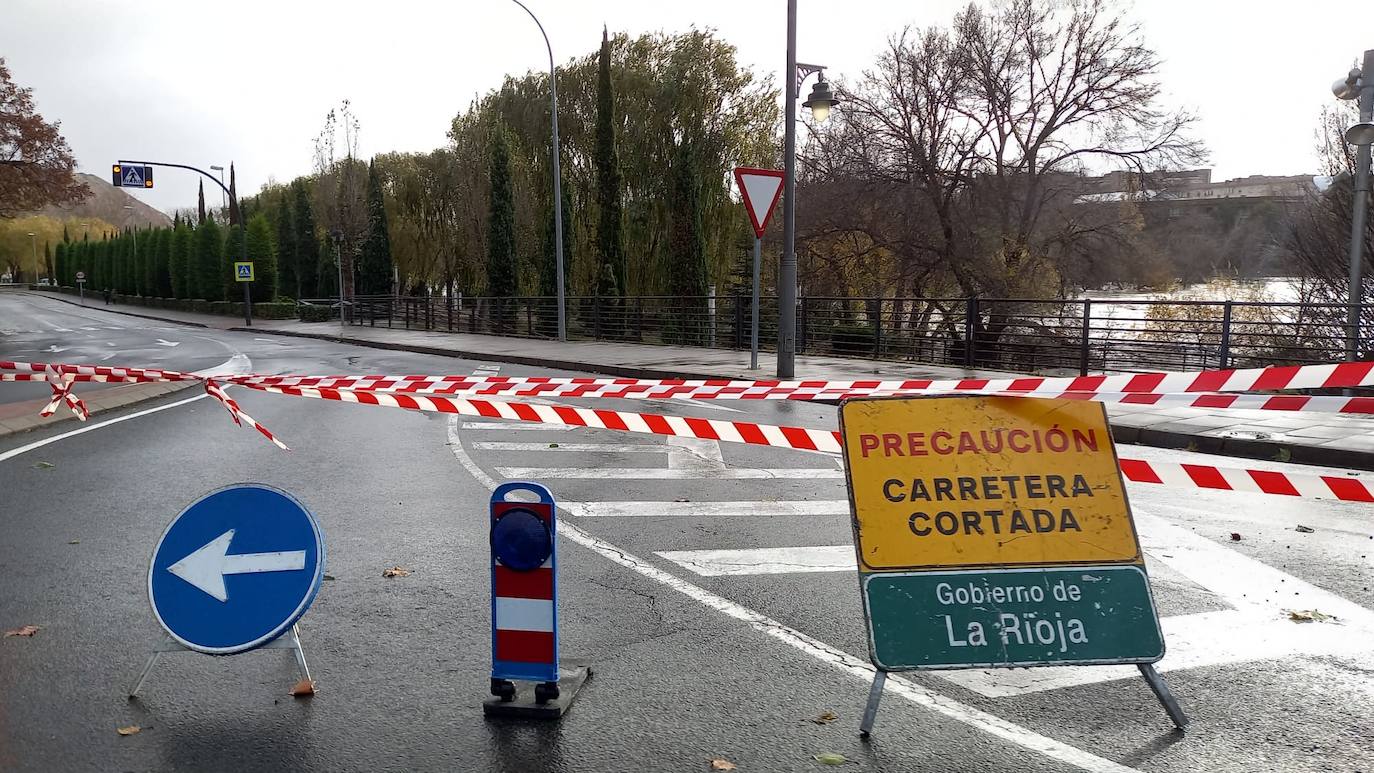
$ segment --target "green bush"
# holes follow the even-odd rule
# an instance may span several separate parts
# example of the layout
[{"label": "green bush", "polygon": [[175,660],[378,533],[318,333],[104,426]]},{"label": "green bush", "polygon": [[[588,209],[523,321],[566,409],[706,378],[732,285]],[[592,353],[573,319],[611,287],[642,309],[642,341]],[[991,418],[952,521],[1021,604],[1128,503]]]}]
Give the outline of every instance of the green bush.
[{"label": "green bush", "polygon": [[843,355],[867,355],[873,353],[875,339],[873,326],[865,325],[853,325],[837,324],[830,329],[830,346],[832,353]]},{"label": "green bush", "polygon": [[326,322],[331,321],[334,317],[334,311],[330,306],[324,305],[301,304],[297,307],[300,321],[305,322]]},{"label": "green bush", "polygon": [[292,319],[297,317],[296,303],[292,302],[265,302],[253,304],[253,317],[263,319]]}]

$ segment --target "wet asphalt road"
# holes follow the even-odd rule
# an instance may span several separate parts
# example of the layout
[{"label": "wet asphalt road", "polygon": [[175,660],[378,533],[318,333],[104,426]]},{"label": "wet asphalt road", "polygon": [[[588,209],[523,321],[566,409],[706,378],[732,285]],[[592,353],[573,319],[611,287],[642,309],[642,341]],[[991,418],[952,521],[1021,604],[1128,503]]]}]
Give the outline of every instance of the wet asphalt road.
[{"label": "wet asphalt road", "polygon": [[[34,638],[0,638],[0,770],[454,770],[575,771],[706,770],[712,757],[728,759],[747,771],[825,770],[811,755],[835,751],[856,764],[840,768],[878,771],[1367,770],[1374,694],[1374,514],[1368,506],[1134,486],[1130,489],[1170,650],[1161,667],[1194,725],[1176,734],[1141,680],[1105,667],[915,675],[885,697],[875,737],[865,744],[855,732],[868,685],[852,666],[865,661],[866,648],[853,571],[798,571],[785,548],[849,545],[848,516],[826,505],[845,498],[834,460],[788,452],[584,430],[535,428],[235,391],[243,407],[294,448],[287,454],[231,423],[221,405],[176,395],[107,417],[175,406],[15,454],[22,448],[76,429],[67,424],[0,440],[0,628],[40,625]],[[144,593],[149,552],[167,522],[198,495],[238,481],[260,481],[289,490],[313,510],[325,529],[330,577],[300,627],[319,693],[307,701],[286,696],[296,674],[289,654],[270,650],[223,658],[185,654],[163,656],[136,703],[123,697],[159,634]],[[484,518],[490,484],[508,477],[540,479],[567,505],[560,578],[563,656],[591,662],[597,673],[562,722],[542,726],[482,720],[489,652],[488,552]],[[245,353],[255,372],[534,374],[536,369],[174,326],[47,303],[42,319],[69,332],[0,334],[0,359],[29,359],[26,349],[82,344],[80,327],[123,327],[132,347],[108,363],[196,370]],[[612,407],[833,427],[833,407],[787,403],[701,406],[618,401]],[[1292,623],[1285,609],[1340,610],[1333,622]],[[30,330],[13,308],[0,304],[0,330]],[[1123,447],[1122,456],[1177,460],[1187,454]],[[381,570],[399,564],[411,575],[387,580]],[[143,732],[123,738],[114,729],[135,723]]]}]

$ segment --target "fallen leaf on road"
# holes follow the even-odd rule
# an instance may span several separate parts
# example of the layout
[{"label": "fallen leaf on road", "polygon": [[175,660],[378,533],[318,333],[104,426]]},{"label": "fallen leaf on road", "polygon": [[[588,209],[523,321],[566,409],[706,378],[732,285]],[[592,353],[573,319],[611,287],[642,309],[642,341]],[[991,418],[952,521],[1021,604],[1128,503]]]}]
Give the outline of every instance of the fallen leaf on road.
[{"label": "fallen leaf on road", "polygon": [[117,728],[116,732],[123,737],[140,733],[142,728],[137,725],[131,725],[129,726]]},{"label": "fallen leaf on road", "polygon": [[299,682],[295,684],[289,692],[290,695],[296,698],[313,696],[315,692],[312,680],[302,678]]},{"label": "fallen leaf on road", "polygon": [[325,574],[324,576],[323,574],[323,581],[333,581],[337,579],[333,576],[329,574]]},{"label": "fallen leaf on road", "polygon": [[809,721],[819,725],[829,724],[838,718],[833,712],[828,711]]},{"label": "fallen leaf on road", "polygon": [[1302,533],[1313,533],[1315,530],[1309,527],[1302,525],[1296,525],[1295,531]]},{"label": "fallen leaf on road", "polygon": [[37,626],[31,625],[24,625],[19,628],[5,631],[4,637],[32,637],[41,629]]},{"label": "fallen leaf on road", "polygon": [[825,765],[836,766],[845,764],[847,760],[842,754],[834,753],[813,754],[813,759]]},{"label": "fallen leaf on road", "polygon": [[383,578],[405,577],[409,575],[410,571],[400,566],[396,566],[385,570],[382,573]]},{"label": "fallen leaf on road", "polygon": [[75,545],[80,544],[80,540],[69,540],[67,544],[70,545]]},{"label": "fallen leaf on road", "polygon": [[716,770],[727,771],[736,770],[737,766],[733,763],[723,758],[716,758],[711,760],[710,766],[712,770]]},{"label": "fallen leaf on road", "polygon": [[1315,610],[1290,610],[1288,613],[1289,619],[1294,622],[1300,623],[1319,622],[1333,619],[1333,616],[1322,613],[1314,609]]},{"label": "fallen leaf on road", "polygon": [[559,444],[557,443],[550,443],[547,447],[552,449],[556,448],[559,448]]},{"label": "fallen leaf on road", "polygon": [[36,469],[51,469],[55,468],[55,464],[45,461],[39,461],[32,466]]},{"label": "fallen leaf on road", "polygon": [[1241,541],[1243,538],[1241,534],[1232,532],[1230,536],[1231,541]]}]

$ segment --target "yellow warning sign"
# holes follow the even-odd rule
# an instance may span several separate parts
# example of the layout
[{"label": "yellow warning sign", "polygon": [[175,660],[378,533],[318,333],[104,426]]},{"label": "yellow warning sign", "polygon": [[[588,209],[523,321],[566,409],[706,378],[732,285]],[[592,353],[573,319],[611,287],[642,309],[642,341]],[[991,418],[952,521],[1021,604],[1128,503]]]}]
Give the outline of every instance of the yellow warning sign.
[{"label": "yellow warning sign", "polygon": [[1140,552],[1103,406],[1093,401],[969,395],[930,397],[853,399],[842,403],[840,415],[856,542],[862,571],[903,570],[929,567],[1128,563],[1140,561]]}]

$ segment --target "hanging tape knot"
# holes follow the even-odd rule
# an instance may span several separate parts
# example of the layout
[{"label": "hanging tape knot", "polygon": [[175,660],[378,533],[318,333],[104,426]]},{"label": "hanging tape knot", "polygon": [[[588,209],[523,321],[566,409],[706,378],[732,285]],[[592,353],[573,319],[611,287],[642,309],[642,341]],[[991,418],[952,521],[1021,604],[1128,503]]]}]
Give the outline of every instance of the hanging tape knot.
[{"label": "hanging tape knot", "polygon": [[48,417],[54,414],[60,405],[65,403],[82,422],[88,419],[89,412],[84,402],[72,394],[71,390],[76,378],[70,374],[62,374],[57,367],[48,364],[45,369],[47,381],[52,391],[52,397],[50,401],[40,413],[41,417]]}]

